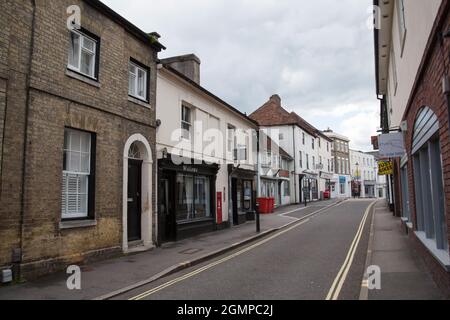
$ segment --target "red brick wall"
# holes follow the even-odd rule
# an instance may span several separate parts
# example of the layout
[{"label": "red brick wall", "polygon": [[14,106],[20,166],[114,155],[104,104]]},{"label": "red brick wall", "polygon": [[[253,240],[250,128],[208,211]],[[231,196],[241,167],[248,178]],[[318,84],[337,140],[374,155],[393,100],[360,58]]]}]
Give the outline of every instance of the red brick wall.
[{"label": "red brick wall", "polygon": [[[450,39],[442,40],[441,34],[450,28],[450,0],[444,0],[441,7],[431,36],[420,67],[419,72],[404,118],[408,124],[408,130],[405,137],[406,148],[409,159],[408,170],[410,197],[410,203],[414,227],[415,231],[417,229],[414,185],[415,181],[414,176],[414,166],[412,160],[412,150],[411,150],[415,120],[422,107],[426,106],[432,109],[439,119],[440,127],[439,132],[442,156],[446,201],[446,215],[449,239],[450,244],[450,142],[449,125],[447,107],[447,101],[442,89],[442,81],[445,76],[450,76],[450,63],[449,59],[450,55]],[[446,289],[450,291],[450,274],[445,271],[431,256],[429,252],[422,247],[420,252],[425,253],[427,265],[431,268],[435,279],[441,286],[445,284]]]}]

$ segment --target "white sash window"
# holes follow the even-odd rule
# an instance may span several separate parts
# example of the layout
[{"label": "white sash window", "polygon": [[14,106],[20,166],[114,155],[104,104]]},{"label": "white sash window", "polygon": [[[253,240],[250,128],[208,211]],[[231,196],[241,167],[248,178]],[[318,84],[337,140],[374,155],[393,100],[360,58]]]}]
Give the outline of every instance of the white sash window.
[{"label": "white sash window", "polygon": [[88,217],[88,204],[89,184],[91,153],[91,134],[85,132],[69,129],[65,129],[64,156],[63,180],[62,191],[62,219],[69,219]]}]

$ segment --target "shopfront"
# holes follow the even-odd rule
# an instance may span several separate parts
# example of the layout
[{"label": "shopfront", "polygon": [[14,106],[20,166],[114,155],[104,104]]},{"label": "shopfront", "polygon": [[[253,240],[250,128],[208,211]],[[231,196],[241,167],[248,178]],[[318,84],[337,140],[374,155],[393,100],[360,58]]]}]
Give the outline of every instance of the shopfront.
[{"label": "shopfront", "polygon": [[159,242],[166,242],[175,241],[206,232],[214,231],[216,227],[215,196],[216,175],[219,169],[218,165],[209,165],[205,164],[197,165],[175,165],[169,160],[159,160],[158,164],[159,168],[158,177],[159,188],[158,197],[158,203],[159,209],[158,220],[159,232],[158,234]]},{"label": "shopfront", "polygon": [[312,173],[304,173],[300,176],[301,196],[302,202],[308,202],[312,201],[317,200],[319,199],[318,184],[318,174]]},{"label": "shopfront", "polygon": [[233,225],[238,225],[254,219],[255,212],[256,196],[255,180],[256,172],[254,171],[237,168],[232,165],[228,167],[231,187],[230,190],[230,205],[232,216],[232,221]]},{"label": "shopfront", "polygon": [[323,188],[321,187],[322,191],[321,198],[322,200],[324,197],[324,192],[327,192],[329,195],[330,197],[331,193],[331,182],[333,178],[333,174],[326,172],[322,172],[320,173],[321,185]]}]

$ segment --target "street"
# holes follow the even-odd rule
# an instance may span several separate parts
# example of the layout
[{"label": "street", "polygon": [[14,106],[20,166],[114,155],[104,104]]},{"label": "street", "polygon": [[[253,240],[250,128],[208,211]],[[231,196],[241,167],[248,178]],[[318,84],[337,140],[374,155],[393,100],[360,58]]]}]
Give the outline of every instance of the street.
[{"label": "street", "polygon": [[[311,299],[315,300],[334,299],[359,299],[365,264],[369,235],[370,222],[375,201],[371,200],[348,200],[324,210],[316,215],[304,218],[290,227],[211,261],[163,279],[120,296],[114,299],[156,300],[197,300],[201,299],[214,300],[260,300],[269,299],[282,300],[289,299],[296,300]],[[293,218],[305,217],[304,210],[289,213],[287,215]]]}]

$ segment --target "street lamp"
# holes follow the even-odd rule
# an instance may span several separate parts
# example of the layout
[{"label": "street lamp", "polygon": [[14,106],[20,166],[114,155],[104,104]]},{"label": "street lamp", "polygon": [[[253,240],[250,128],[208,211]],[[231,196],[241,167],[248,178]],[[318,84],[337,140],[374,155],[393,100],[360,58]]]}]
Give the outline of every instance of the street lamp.
[{"label": "street lamp", "polygon": [[[356,175],[355,180],[356,178],[356,184],[357,188],[358,198],[360,197],[360,193],[359,178],[359,164],[357,161],[355,165],[356,167]],[[356,198],[356,193],[355,196]]]}]

